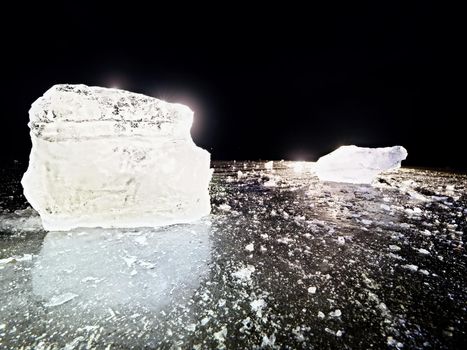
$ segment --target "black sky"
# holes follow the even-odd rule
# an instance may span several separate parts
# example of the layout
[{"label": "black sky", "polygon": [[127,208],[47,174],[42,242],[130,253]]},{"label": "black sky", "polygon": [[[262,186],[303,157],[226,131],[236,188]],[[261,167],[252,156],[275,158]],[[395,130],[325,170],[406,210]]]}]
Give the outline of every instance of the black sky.
[{"label": "black sky", "polygon": [[89,85],[114,86],[189,105],[195,112],[195,124],[191,132],[197,143],[211,152],[213,159],[290,159],[313,160],[341,145],[379,146],[404,145],[410,153],[405,165],[466,169],[464,135],[460,112],[448,108],[447,91],[453,83],[453,61],[441,46],[443,41],[439,11],[435,4],[427,1],[407,2],[385,2],[369,5],[331,5],[327,8],[264,7],[226,3],[213,7],[186,8],[181,2],[169,9],[156,3],[143,7],[135,3],[99,5],[71,2],[25,9],[21,3],[17,9],[6,12],[6,21],[2,22],[3,42],[2,86],[3,124],[1,134],[2,160],[27,159],[30,147],[27,123],[29,105],[51,86],[58,83],[83,83]]}]

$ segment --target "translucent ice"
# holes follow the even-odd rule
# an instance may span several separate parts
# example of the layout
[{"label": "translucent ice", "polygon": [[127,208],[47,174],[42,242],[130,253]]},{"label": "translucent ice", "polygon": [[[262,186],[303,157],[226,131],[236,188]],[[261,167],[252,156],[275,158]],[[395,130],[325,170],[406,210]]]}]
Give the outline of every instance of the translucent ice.
[{"label": "translucent ice", "polygon": [[184,105],[168,103],[154,98],[121,90],[81,85],[55,85],[33,103],[29,113],[32,144],[29,167],[22,180],[25,195],[30,203],[40,214],[44,228],[48,230],[67,230],[77,227],[127,227],[156,226],[193,221],[211,212],[208,188],[212,173],[209,153],[195,145],[190,134],[194,112]]},{"label": "translucent ice", "polygon": [[202,278],[207,275],[211,250],[210,225],[202,220],[192,224],[173,225],[156,229],[150,228],[125,230],[121,229],[103,229],[97,228],[79,229],[68,232],[49,232],[45,238],[43,245],[32,270],[32,284],[34,294],[41,298],[47,307],[65,304],[63,308],[73,308],[77,305],[93,314],[100,314],[115,310],[119,312],[135,312],[141,309],[159,311],[172,302],[180,303],[183,298],[189,297],[198,286]]},{"label": "translucent ice", "polygon": [[406,159],[407,153],[405,148],[401,146],[388,147],[382,148],[368,148],[352,146],[343,146],[332,152],[320,158],[316,163],[314,169],[317,175],[321,181],[327,181],[362,184],[370,184],[378,174],[384,171],[392,169],[399,168],[402,160]]}]

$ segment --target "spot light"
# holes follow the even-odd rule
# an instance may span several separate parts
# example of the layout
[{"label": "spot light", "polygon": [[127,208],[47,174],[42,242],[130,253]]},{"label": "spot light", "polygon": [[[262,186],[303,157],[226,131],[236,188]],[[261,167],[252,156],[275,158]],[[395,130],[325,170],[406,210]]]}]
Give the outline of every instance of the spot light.
[{"label": "spot light", "polygon": [[126,82],[124,78],[118,75],[110,75],[112,76],[107,76],[103,81],[103,86],[114,89],[125,89],[125,87],[129,84],[126,84]]},{"label": "spot light", "polygon": [[177,103],[188,107],[194,113],[192,125],[191,130],[191,134],[194,139],[202,138],[203,132],[203,127],[207,126],[203,122],[203,118],[205,113],[202,105],[200,99],[185,91],[176,91],[172,88],[170,89],[161,89],[152,91],[149,95],[158,99],[164,101],[171,103]]}]

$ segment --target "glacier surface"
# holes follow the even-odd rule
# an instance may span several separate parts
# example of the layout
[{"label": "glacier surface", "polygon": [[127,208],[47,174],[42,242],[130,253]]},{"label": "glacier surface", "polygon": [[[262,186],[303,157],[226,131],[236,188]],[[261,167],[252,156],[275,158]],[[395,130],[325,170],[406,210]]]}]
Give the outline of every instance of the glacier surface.
[{"label": "glacier surface", "polygon": [[45,230],[67,230],[79,227],[152,227],[194,221],[210,213],[210,200],[208,188],[212,174],[209,152],[196,146],[191,138],[190,131],[194,113],[184,105],[165,102],[151,97],[122,90],[66,84],[54,86],[33,103],[29,112],[32,147],[28,169],[22,180],[25,195],[30,203],[40,214]]},{"label": "glacier surface", "polygon": [[378,174],[384,171],[400,168],[401,161],[406,159],[407,155],[407,151],[404,147],[400,146],[377,148],[372,148],[358,147],[354,145],[340,147],[334,151],[320,158],[313,167],[316,174],[321,181],[327,181],[348,183],[361,184],[371,184]]}]

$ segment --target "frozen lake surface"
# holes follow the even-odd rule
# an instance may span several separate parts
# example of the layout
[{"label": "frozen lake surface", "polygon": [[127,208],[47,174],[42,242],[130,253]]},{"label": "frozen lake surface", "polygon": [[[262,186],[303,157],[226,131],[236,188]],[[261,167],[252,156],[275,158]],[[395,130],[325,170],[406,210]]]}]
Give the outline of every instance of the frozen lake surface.
[{"label": "frozen lake surface", "polygon": [[467,230],[467,176],[424,170],[404,169],[378,177],[376,186],[322,183],[309,171],[310,163],[275,162],[272,169],[263,162],[214,162],[215,171],[211,185],[212,214],[199,222],[156,229],[79,229],[69,232],[44,232],[39,217],[26,203],[19,183],[24,167],[18,164],[0,171],[0,349],[142,349],[266,348],[363,349],[373,348],[416,349],[461,349],[466,343],[467,274],[464,235]]}]

